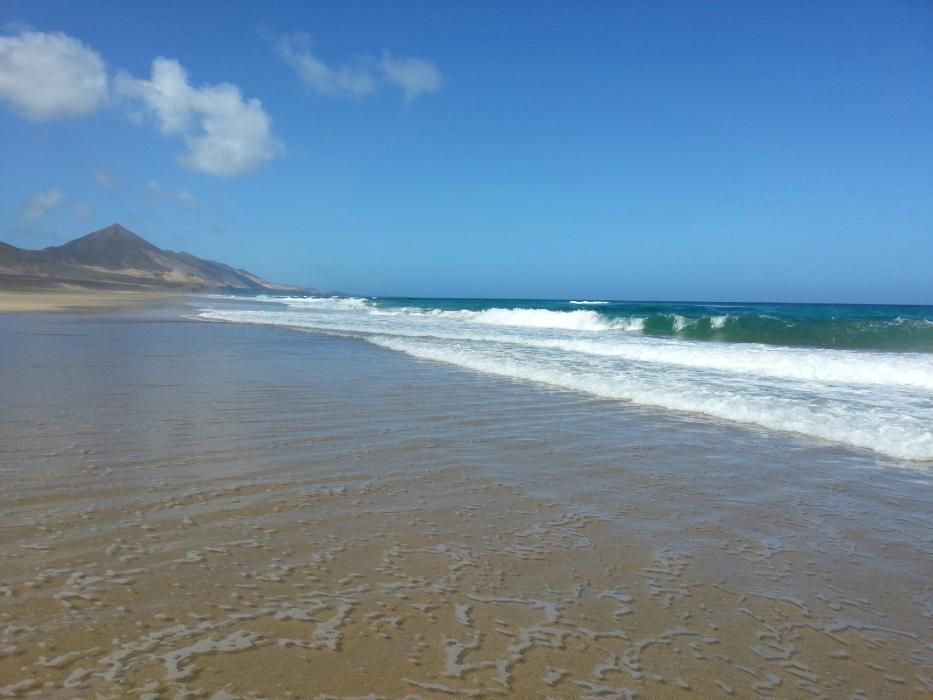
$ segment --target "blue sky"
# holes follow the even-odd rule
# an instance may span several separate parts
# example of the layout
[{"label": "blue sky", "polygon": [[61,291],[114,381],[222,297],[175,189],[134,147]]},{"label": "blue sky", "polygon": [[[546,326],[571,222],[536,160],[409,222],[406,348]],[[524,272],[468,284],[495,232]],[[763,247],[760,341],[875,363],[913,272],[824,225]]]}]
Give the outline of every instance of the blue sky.
[{"label": "blue sky", "polygon": [[0,0],[0,239],[26,248],[56,244],[116,221],[160,245],[231,263],[270,278],[357,293],[391,295],[933,303],[933,4],[919,0],[864,2],[555,2],[127,3]]}]

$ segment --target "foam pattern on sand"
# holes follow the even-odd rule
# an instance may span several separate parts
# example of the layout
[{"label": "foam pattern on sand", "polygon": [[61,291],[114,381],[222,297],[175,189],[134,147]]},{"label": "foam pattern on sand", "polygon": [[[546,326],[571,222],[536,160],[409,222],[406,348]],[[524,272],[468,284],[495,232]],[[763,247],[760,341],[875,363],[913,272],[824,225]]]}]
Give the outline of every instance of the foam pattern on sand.
[{"label": "foam pattern on sand", "polygon": [[[65,510],[22,524],[6,552],[0,626],[0,696],[195,697],[491,697],[495,696],[617,698],[670,696],[727,697],[923,697],[930,691],[933,648],[925,636],[933,604],[919,588],[913,605],[918,624],[892,623],[881,590],[875,599],[851,592],[814,553],[852,546],[845,536],[827,522],[814,530],[820,539],[805,546],[803,529],[789,528],[782,539],[735,536],[719,540],[716,555],[690,542],[651,551],[636,536],[620,539],[612,517],[564,511],[554,504],[521,497],[503,484],[448,476],[428,485],[416,482],[242,486],[189,494],[153,493],[131,513],[98,509],[69,533],[72,546],[23,549],[17,545],[47,543],[74,517]],[[456,495],[456,508],[403,507],[403,495],[424,496],[435,490]],[[800,575],[813,581],[807,592],[785,584]],[[705,571],[714,557],[722,579],[711,580]],[[619,511],[631,519],[636,500]],[[808,517],[791,509],[789,522]]]}]

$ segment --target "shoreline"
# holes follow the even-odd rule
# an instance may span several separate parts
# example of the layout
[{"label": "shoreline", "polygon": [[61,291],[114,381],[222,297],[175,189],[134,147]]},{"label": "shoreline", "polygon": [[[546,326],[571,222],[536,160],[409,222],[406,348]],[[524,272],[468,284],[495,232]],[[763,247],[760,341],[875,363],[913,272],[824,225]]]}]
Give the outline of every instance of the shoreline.
[{"label": "shoreline", "polygon": [[0,544],[0,689],[12,695],[189,695],[236,697],[499,697],[859,697],[927,697],[933,672],[928,562],[933,481],[927,474],[888,469],[849,451],[636,409],[542,386],[515,383],[409,357],[347,338],[228,323],[153,323],[148,313],[119,316],[34,314],[0,316],[5,371],[0,377],[6,419],[0,419],[0,507],[5,514]]},{"label": "shoreline", "polygon": [[[617,309],[607,312],[562,308],[512,308],[506,299],[500,306],[437,300],[416,308],[380,299],[267,300],[239,304],[234,300],[204,299],[203,318],[363,337],[371,343],[424,360],[440,362],[512,381],[527,381],[642,406],[651,410],[680,413],[847,447],[889,459],[933,466],[933,435],[925,427],[933,410],[933,353],[912,351],[904,341],[901,351],[883,350],[880,340],[872,349],[805,347],[772,338],[761,341],[662,336],[645,331],[648,319],[665,317],[667,323],[726,327],[744,318],[748,325],[776,323],[786,330],[796,328],[797,320],[772,318],[764,309],[745,309],[726,316],[707,309],[688,318],[684,309],[657,310]],[[879,321],[845,320],[846,327],[873,335],[879,322],[886,332],[933,340],[933,324],[920,317],[901,327],[900,317]],[[821,319],[824,331],[838,323],[832,318]]]},{"label": "shoreline", "polygon": [[49,288],[45,289],[13,290],[0,290],[0,313],[47,312],[94,312],[166,306],[178,306],[194,295],[190,293],[149,290],[110,290]]}]

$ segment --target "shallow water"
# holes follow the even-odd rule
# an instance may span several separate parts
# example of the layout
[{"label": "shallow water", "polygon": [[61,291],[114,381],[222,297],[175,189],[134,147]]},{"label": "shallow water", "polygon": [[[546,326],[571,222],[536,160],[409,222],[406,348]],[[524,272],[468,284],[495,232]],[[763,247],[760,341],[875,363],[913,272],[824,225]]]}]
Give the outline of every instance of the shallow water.
[{"label": "shallow water", "polygon": [[[774,317],[785,331],[746,342],[725,333],[728,315],[704,316],[716,310],[699,304],[653,305],[654,313],[676,317],[681,330],[663,335],[649,332],[643,317],[624,314],[649,312],[639,304],[617,303],[580,308],[580,302],[524,302],[512,300],[420,300],[420,306],[404,305],[417,301],[355,298],[244,298],[218,297],[201,302],[198,318],[278,326],[362,338],[371,343],[417,357],[511,379],[529,381],[656,409],[676,411],[834,442],[933,466],[933,307],[826,307],[815,305],[718,305],[745,325]],[[836,344],[833,338],[861,334],[864,325],[885,327],[878,337],[902,339],[903,343]],[[809,346],[799,346],[796,333],[809,324],[822,328]],[[702,337],[686,332],[701,322],[723,327]]]},{"label": "shallow water", "polygon": [[105,697],[352,697],[514,696],[519,697],[928,697],[933,690],[932,484],[929,472],[861,451],[671,414],[421,361],[356,340],[257,326],[188,322],[159,313],[109,316],[0,316],[0,696]]}]

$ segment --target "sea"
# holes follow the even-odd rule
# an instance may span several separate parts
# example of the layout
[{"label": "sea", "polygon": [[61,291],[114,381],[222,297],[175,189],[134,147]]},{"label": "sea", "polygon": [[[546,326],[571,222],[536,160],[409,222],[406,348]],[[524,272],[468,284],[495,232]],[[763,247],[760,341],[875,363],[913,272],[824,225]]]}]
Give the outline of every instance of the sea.
[{"label": "sea", "polygon": [[219,295],[198,301],[197,319],[255,324],[350,337],[426,361],[442,363],[513,381],[530,382],[668,413],[673,413],[867,451],[912,468],[933,469],[933,306],[742,303],[644,302],[587,299],[555,300],[358,297],[239,297]]}]

